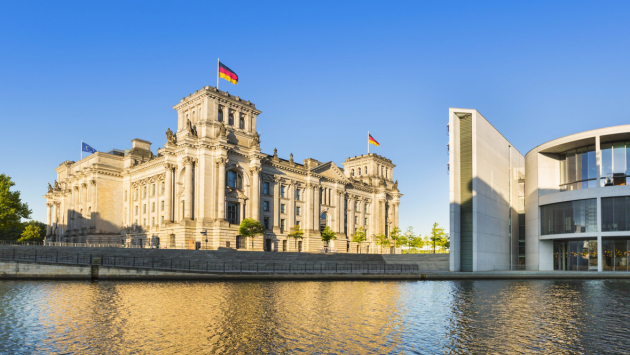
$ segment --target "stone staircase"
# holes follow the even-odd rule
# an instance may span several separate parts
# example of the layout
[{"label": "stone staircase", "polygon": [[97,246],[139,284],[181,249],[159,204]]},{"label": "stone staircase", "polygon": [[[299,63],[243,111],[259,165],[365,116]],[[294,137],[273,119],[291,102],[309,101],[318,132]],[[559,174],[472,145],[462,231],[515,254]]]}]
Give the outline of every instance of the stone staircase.
[{"label": "stone staircase", "polygon": [[287,264],[330,265],[334,264],[345,265],[351,264],[390,265],[396,264],[417,265],[420,271],[447,271],[449,264],[449,254],[404,254],[400,255],[382,254],[351,254],[317,253],[273,252],[239,251],[230,249],[218,250],[192,250],[158,249],[108,248],[29,246],[20,246],[0,245],[0,253],[6,255],[14,252],[24,254],[52,255],[58,253],[62,255],[90,255],[94,257],[107,256],[186,260],[195,260],[212,263],[233,263],[258,264],[262,266],[276,264]]}]

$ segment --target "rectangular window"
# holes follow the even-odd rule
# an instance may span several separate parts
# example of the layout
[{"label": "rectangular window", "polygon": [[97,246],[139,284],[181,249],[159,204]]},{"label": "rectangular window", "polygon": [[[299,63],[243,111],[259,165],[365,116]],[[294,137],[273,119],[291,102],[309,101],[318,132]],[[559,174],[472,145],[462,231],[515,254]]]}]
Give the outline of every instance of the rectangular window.
[{"label": "rectangular window", "polygon": [[161,185],[161,193],[164,194],[165,192],[165,182],[163,181]]},{"label": "rectangular window", "polygon": [[155,217],[152,217],[152,224],[150,225],[155,226]]},{"label": "rectangular window", "polygon": [[[597,232],[597,199],[588,199],[586,200],[579,200],[546,205],[540,207],[541,215],[541,235],[546,235],[572,233]],[[601,211],[605,214],[604,210]]]},{"label": "rectangular window", "polygon": [[263,221],[263,225],[266,230],[269,230],[269,217],[264,217]]},{"label": "rectangular window", "polygon": [[284,214],[285,212],[286,214],[285,209],[285,204],[281,204],[280,207],[280,212]]},{"label": "rectangular window", "polygon": [[296,200],[301,200],[301,191],[300,189],[296,189]]},{"label": "rectangular window", "polygon": [[626,231],[630,230],[630,196],[621,196],[619,197],[601,198],[602,218],[602,232],[615,231]]},{"label": "rectangular window", "polygon": [[147,226],[146,218],[144,218],[143,221],[143,226]]},{"label": "rectangular window", "polygon": [[282,185],[280,187],[280,194],[282,198],[285,198],[285,187],[286,186]]},{"label": "rectangular window", "polygon": [[147,206],[145,203],[143,206],[143,213],[146,213],[147,211]]},{"label": "rectangular window", "polygon": [[147,188],[145,185],[143,188],[143,196],[142,196],[144,199],[147,195]]},{"label": "rectangular window", "polygon": [[161,210],[164,211],[165,207],[165,202],[163,199],[161,202]]},{"label": "rectangular window", "polygon": [[301,215],[301,207],[297,206],[299,207],[296,207],[296,215],[299,216]]},{"label": "rectangular window", "polygon": [[355,215],[354,220],[355,225],[358,224],[358,217],[356,216]]},{"label": "rectangular window", "polygon": [[263,211],[269,211],[269,201],[263,201]]},{"label": "rectangular window", "polygon": [[164,224],[164,216],[161,216],[161,224]]},{"label": "rectangular window", "polygon": [[287,240],[283,240],[282,243],[282,251],[285,252],[287,251]]},{"label": "rectangular window", "polygon": [[138,215],[139,209],[139,207],[137,206],[135,206],[135,215]]},{"label": "rectangular window", "polygon": [[137,187],[134,191],[134,200],[137,200],[138,198],[138,191]]},{"label": "rectangular window", "polygon": [[300,223],[302,222],[298,220],[299,221],[294,222],[297,224],[295,225],[299,227],[302,225]]},{"label": "rectangular window", "polygon": [[354,210],[357,211],[358,211],[358,203],[356,200],[354,203]]},{"label": "rectangular window", "polygon": [[155,184],[152,184],[151,195],[154,196],[155,196],[156,188]]},{"label": "rectangular window", "polygon": [[364,225],[367,226],[368,224],[368,218],[365,218],[364,221]]},{"label": "rectangular window", "polygon": [[264,182],[263,185],[263,194],[267,195],[271,194],[269,192],[269,182]]},{"label": "rectangular window", "polygon": [[280,222],[280,233],[284,233],[285,227],[285,219],[281,219]]},{"label": "rectangular window", "polygon": [[155,212],[155,202],[153,202],[152,205],[151,212]]},{"label": "rectangular window", "polygon": [[239,223],[238,218],[238,204],[232,203],[228,203],[227,206],[227,219],[230,224],[237,224]]}]

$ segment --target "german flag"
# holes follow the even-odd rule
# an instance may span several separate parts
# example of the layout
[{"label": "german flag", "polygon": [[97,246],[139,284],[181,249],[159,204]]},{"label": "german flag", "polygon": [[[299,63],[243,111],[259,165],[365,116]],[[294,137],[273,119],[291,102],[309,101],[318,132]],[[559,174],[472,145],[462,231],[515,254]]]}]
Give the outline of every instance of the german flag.
[{"label": "german flag", "polygon": [[236,73],[229,68],[223,64],[219,62],[219,74],[220,78],[222,78],[232,83],[233,84],[237,84],[238,82],[238,77]]},{"label": "german flag", "polygon": [[379,145],[379,144],[369,133],[368,135],[368,142],[378,147]]}]

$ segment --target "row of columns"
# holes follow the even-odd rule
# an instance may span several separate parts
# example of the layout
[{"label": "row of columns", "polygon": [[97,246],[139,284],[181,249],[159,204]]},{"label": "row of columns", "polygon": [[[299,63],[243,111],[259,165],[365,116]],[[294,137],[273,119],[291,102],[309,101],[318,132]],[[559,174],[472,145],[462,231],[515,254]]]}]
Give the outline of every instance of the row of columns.
[{"label": "row of columns", "polygon": [[233,127],[240,128],[240,119],[242,115],[244,120],[245,125],[243,129],[246,131],[251,132],[253,131],[253,118],[251,114],[245,113],[239,110],[234,110],[236,109],[231,108],[227,105],[221,105],[223,116],[223,122],[225,125],[229,125],[229,117],[231,110],[234,115],[234,120]]}]

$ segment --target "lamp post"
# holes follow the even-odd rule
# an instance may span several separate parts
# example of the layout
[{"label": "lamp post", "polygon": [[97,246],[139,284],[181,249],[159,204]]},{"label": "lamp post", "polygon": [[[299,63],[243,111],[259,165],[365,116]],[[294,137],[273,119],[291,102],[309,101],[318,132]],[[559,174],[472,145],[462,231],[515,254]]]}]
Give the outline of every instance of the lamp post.
[{"label": "lamp post", "polygon": [[205,247],[206,251],[207,249],[207,241],[208,243],[207,234],[207,229],[204,229],[201,233],[200,231],[201,235],[203,235],[205,238],[206,249]]}]

